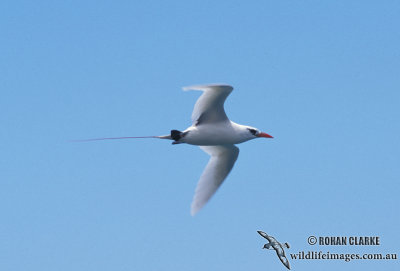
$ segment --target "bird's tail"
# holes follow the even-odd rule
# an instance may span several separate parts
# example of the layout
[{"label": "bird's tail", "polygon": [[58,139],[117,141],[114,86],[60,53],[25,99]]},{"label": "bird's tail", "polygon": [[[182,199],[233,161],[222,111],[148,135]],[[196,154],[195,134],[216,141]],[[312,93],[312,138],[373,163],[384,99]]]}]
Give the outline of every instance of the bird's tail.
[{"label": "bird's tail", "polygon": [[182,134],[183,134],[181,131],[177,130],[171,130],[171,132],[170,136],[173,140],[178,141],[182,138]]},{"label": "bird's tail", "polygon": [[70,140],[73,142],[86,142],[91,141],[108,140],[126,139],[149,138],[153,138],[166,139],[172,140],[173,138],[170,136],[172,135],[165,135],[161,136],[149,136],[131,137],[117,137],[99,138],[88,139],[78,140]]}]

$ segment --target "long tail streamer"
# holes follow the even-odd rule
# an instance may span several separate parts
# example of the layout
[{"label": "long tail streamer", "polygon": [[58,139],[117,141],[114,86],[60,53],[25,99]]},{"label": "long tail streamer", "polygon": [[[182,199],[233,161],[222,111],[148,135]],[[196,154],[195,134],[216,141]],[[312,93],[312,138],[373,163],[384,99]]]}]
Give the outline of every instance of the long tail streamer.
[{"label": "long tail streamer", "polygon": [[158,136],[143,136],[139,137],[118,137],[102,138],[87,139],[79,140],[71,140],[71,142],[85,142],[92,141],[109,140],[126,139],[143,138],[161,138]]}]

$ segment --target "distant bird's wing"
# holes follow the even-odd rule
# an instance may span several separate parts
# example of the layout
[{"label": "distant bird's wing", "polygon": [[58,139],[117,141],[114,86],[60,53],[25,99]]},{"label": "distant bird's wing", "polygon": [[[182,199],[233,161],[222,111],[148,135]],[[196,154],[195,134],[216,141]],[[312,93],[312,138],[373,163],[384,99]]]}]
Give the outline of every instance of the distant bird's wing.
[{"label": "distant bird's wing", "polygon": [[233,145],[219,145],[215,146],[200,146],[200,148],[211,156],[211,157],[206,167],[203,172],[197,185],[191,207],[191,214],[194,215],[201,209],[212,196],[216,191],[225,179],[233,167],[237,159],[239,152],[239,148]]},{"label": "distant bird's wing", "polygon": [[208,85],[198,85],[194,86],[184,87],[183,90],[196,90],[203,91],[203,93],[197,101],[194,107],[192,115],[192,119],[193,125],[198,125],[202,123],[214,123],[222,121],[227,121],[228,119],[224,110],[224,103],[229,94],[232,92],[233,88],[232,86],[221,84],[212,84]]},{"label": "distant bird's wing", "polygon": [[276,252],[278,256],[278,257],[285,267],[287,267],[290,271],[290,265],[288,260],[283,249],[282,248],[282,253],[284,254],[280,255],[277,250],[276,251]]},{"label": "distant bird's wing", "polygon": [[272,236],[268,235],[268,239],[271,243],[272,242],[276,244],[281,244]]},{"label": "distant bird's wing", "polygon": [[274,241],[276,241],[275,238],[274,238],[271,236],[270,236],[264,232],[262,231],[257,231],[260,235],[272,243]]}]

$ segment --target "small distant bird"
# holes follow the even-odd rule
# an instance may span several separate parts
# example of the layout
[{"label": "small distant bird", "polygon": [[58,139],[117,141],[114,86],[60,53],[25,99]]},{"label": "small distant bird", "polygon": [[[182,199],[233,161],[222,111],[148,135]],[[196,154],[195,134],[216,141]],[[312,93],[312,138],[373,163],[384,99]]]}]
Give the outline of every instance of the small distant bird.
[{"label": "small distant bird", "polygon": [[285,267],[286,266],[290,271],[290,267],[289,262],[285,254],[284,248],[282,247],[290,248],[289,244],[288,243],[284,243],[283,245],[280,243],[273,237],[269,235],[262,231],[257,231],[262,237],[266,238],[269,242],[263,246],[263,249],[274,249],[276,252],[278,257]]},{"label": "small distant bird", "polygon": [[234,145],[256,138],[274,138],[268,134],[260,131],[256,128],[235,123],[229,120],[224,109],[224,102],[233,89],[233,86],[222,84],[209,84],[207,85],[199,85],[182,88],[185,90],[194,90],[203,91],[203,93],[197,101],[192,114],[192,125],[184,131],[172,130],[169,135],[161,136],[129,137],[103,138],[85,140],[83,141],[113,139],[144,138],[156,138],[173,140],[173,144],[185,143],[200,146],[201,149],[211,156],[209,161],[199,180],[191,206],[191,214],[194,215],[203,207],[216,191],[230,172],[236,161],[240,150]]}]

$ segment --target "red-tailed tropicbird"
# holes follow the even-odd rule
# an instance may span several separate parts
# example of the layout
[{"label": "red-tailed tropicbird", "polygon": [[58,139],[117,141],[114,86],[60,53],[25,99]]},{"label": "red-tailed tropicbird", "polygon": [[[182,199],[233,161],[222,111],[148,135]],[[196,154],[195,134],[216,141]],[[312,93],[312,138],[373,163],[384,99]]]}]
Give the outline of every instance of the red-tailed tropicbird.
[{"label": "red-tailed tropicbird", "polygon": [[160,136],[132,137],[103,138],[84,140],[85,141],[111,139],[146,138],[152,138],[169,139],[174,140],[172,144],[176,144],[185,143],[200,146],[200,148],[211,156],[211,157],[198,182],[191,206],[191,214],[194,215],[203,207],[216,191],[225,179],[233,167],[237,159],[239,152],[239,148],[234,145],[256,138],[274,138],[268,134],[260,131],[256,128],[249,126],[241,125],[229,120],[224,109],[224,102],[233,89],[232,86],[224,84],[208,84],[183,87],[184,91],[194,90],[203,91],[203,93],[197,101],[192,114],[192,126],[183,131],[172,130],[170,135]]}]

